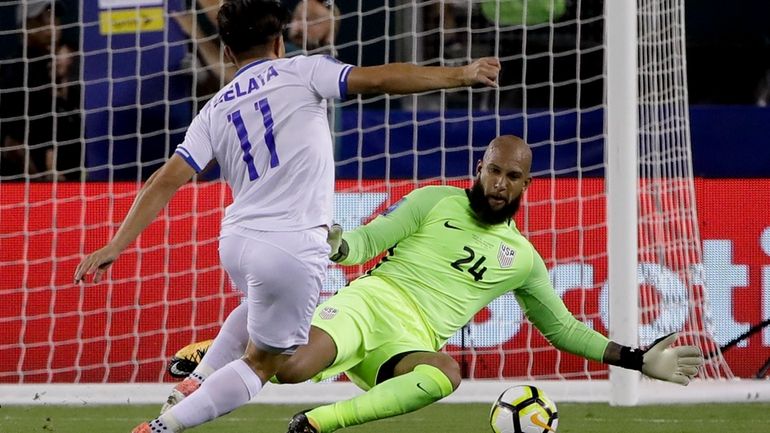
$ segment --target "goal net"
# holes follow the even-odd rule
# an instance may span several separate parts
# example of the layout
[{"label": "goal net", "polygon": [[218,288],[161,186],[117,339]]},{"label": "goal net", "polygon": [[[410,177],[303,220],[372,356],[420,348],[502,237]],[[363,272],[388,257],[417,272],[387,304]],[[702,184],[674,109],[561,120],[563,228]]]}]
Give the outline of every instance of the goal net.
[{"label": "goal net", "polygon": [[[638,267],[621,270],[637,282],[628,287],[608,286],[606,146],[607,17],[601,0],[338,2],[339,16],[332,24],[333,43],[321,30],[333,12],[299,12],[301,32],[292,35],[289,53],[334,53],[341,61],[363,66],[403,60],[428,65],[460,65],[482,56],[499,56],[503,66],[499,89],[473,88],[400,97],[366,96],[337,101],[330,110],[337,165],[335,218],[347,231],[373,218],[417,186],[434,183],[468,187],[485,146],[500,133],[520,135],[533,147],[533,180],[515,222],[546,260],[555,289],[576,317],[603,334],[610,334],[610,291],[624,291],[630,304],[638,299],[639,317],[627,317],[639,344],[647,345],[659,336],[678,330],[681,343],[698,345],[709,358],[698,376],[704,383],[734,378],[712,335],[717,322],[709,309],[709,284],[704,278],[690,149],[684,57],[683,0],[638,0],[637,16],[638,78],[638,163],[630,175],[638,192],[638,211],[629,223],[638,234]],[[2,41],[21,49],[0,60],[0,70],[19,66],[24,78],[0,89],[0,102],[19,97],[23,107],[47,105],[48,111],[5,111],[0,136],[12,145],[0,161],[0,388],[24,403],[33,403],[31,390],[51,393],[44,402],[77,401],[97,384],[126,385],[134,401],[161,401],[170,387],[165,365],[175,351],[189,343],[215,337],[219,325],[240,300],[220,266],[217,251],[219,222],[231,196],[213,166],[185,187],[113,267],[108,281],[98,285],[73,285],[73,270],[83,255],[101,246],[115,232],[143,181],[174,151],[193,115],[234,72],[223,57],[212,21],[218,1],[102,0],[96,2],[47,2],[59,14],[62,46],[53,53],[42,50],[28,35],[41,33],[38,18],[28,16],[34,1],[3,4]],[[445,350],[460,363],[466,383],[452,399],[489,402],[509,383],[539,383],[558,400],[607,400],[611,384],[606,366],[555,350],[528,322],[511,294],[495,300],[450,340]],[[322,298],[328,297],[367,267],[330,267]],[[61,132],[65,122],[76,125],[74,137],[38,138],[39,127]],[[347,385],[319,384],[315,396]],[[113,390],[92,399],[112,402]],[[675,399],[678,389],[665,388],[665,395]],[[273,401],[296,401],[300,396],[279,397]]]}]

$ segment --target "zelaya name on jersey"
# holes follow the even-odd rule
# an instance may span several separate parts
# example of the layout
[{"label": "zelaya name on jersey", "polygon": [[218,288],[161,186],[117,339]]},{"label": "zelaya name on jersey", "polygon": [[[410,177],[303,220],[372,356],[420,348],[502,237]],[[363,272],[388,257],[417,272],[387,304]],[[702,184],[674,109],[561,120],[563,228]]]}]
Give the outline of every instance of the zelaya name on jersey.
[{"label": "zelaya name on jersey", "polygon": [[218,92],[203,108],[190,125],[184,141],[175,151],[199,172],[215,159],[223,177],[232,189],[233,202],[227,209],[221,226],[235,225],[263,231],[284,231],[301,230],[331,223],[334,181],[333,145],[327,111],[327,99],[346,97],[348,75],[352,67],[327,56],[300,56],[284,59],[262,59],[241,67],[231,82]]}]

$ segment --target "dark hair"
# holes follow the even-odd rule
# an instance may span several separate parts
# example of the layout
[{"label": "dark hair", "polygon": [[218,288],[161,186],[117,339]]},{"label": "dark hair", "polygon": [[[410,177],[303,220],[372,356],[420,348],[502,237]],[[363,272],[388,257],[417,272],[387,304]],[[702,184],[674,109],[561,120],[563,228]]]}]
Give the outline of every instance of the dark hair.
[{"label": "dark hair", "polygon": [[290,11],[277,0],[226,0],[220,9],[217,16],[220,38],[236,55],[256,47],[264,45],[279,37],[285,26],[290,22],[291,16]]}]

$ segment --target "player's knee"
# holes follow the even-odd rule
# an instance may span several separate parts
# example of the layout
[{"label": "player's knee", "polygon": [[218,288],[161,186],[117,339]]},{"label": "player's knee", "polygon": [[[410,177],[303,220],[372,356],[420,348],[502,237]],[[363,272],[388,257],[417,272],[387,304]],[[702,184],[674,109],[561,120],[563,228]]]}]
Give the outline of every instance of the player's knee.
[{"label": "player's knee", "polygon": [[269,380],[275,375],[279,368],[289,357],[289,355],[260,349],[250,343],[241,359],[259,376],[263,383]]}]

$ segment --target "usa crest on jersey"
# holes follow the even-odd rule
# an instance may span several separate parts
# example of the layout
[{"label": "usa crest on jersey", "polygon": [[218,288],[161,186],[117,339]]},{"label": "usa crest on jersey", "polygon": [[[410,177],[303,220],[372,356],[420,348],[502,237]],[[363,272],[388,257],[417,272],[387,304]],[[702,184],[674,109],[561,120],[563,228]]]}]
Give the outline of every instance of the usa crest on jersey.
[{"label": "usa crest on jersey", "polygon": [[499,264],[501,268],[507,268],[511,267],[514,258],[516,253],[513,248],[501,242],[500,246],[499,251],[497,256]]},{"label": "usa crest on jersey", "polygon": [[319,314],[320,319],[329,320],[335,317],[338,312],[336,308],[328,306],[327,306],[323,308]]}]

